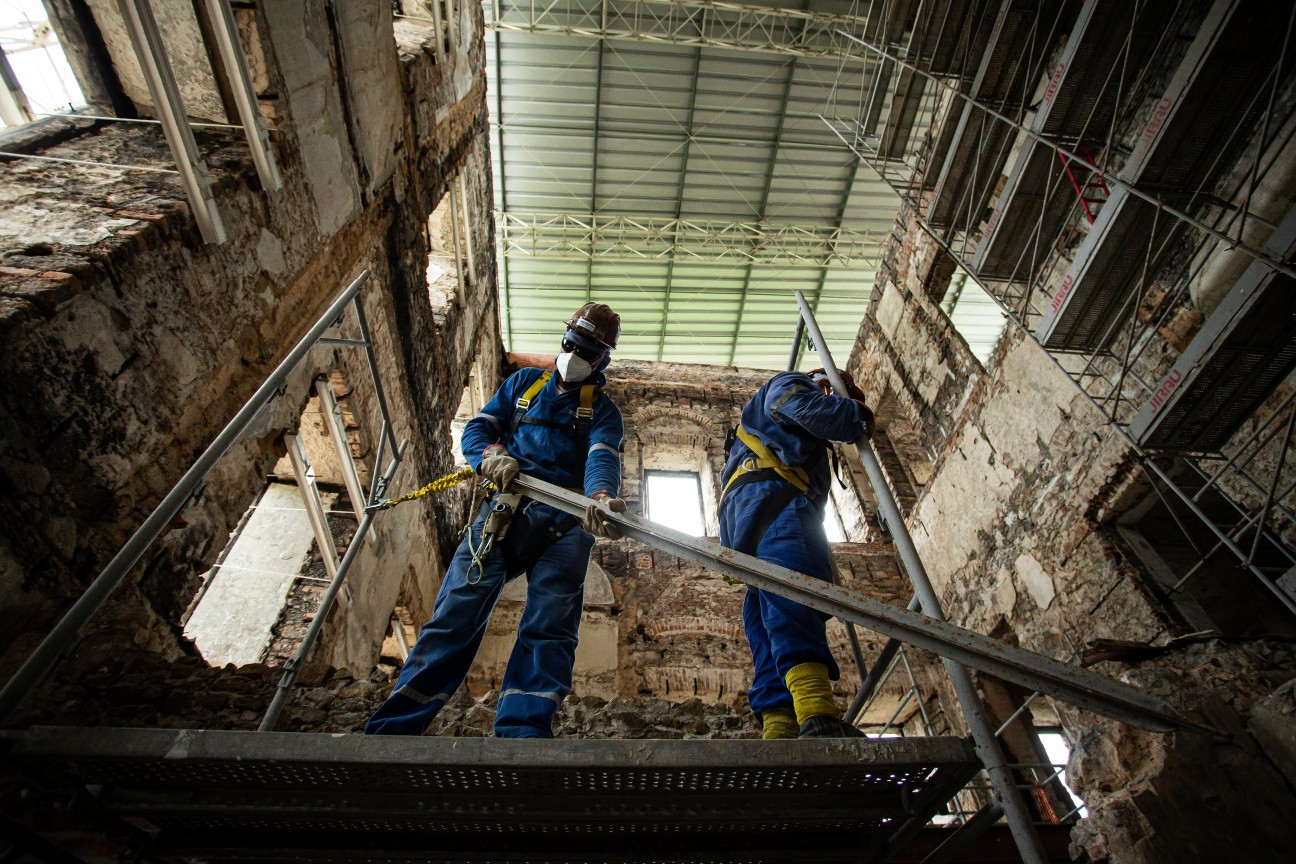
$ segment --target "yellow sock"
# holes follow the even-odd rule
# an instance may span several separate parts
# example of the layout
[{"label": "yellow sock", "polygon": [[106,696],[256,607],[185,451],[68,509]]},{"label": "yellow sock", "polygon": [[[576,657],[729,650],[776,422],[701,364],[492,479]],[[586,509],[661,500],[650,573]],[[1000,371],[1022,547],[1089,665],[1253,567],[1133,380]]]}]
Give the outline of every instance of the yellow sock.
[{"label": "yellow sock", "polygon": [[821,663],[808,662],[800,664],[789,669],[785,676],[786,685],[793,697],[797,723],[802,724],[812,717],[825,715],[839,718],[841,715],[834,699],[826,665]]},{"label": "yellow sock", "polygon": [[794,710],[790,707],[780,706],[762,712],[762,736],[763,740],[784,739],[794,739],[799,737],[799,727]]}]

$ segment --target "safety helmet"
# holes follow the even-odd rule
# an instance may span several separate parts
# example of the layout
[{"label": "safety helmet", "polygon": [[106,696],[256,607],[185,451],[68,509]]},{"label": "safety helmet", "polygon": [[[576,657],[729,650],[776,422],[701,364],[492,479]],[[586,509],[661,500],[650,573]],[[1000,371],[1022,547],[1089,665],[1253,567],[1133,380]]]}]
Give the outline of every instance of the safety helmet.
[{"label": "safety helmet", "polygon": [[615,350],[619,339],[620,329],[620,316],[605,304],[589,302],[582,306],[566,323],[568,329],[567,338],[578,343],[591,341],[607,350]]}]

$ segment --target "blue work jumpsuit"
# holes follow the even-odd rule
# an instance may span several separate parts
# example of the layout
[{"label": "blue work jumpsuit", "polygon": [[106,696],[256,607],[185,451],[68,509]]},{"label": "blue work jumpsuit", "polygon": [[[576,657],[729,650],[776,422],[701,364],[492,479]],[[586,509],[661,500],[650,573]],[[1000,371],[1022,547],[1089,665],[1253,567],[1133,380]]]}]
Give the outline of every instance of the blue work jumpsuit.
[{"label": "blue work jumpsuit", "polygon": [[[466,678],[504,584],[524,572],[528,574],[527,600],[502,683],[495,724],[496,737],[552,737],[552,717],[570,690],[588,559],[594,540],[575,517],[525,497],[503,540],[496,543],[480,568],[473,566],[467,537],[457,548],[435,601],[432,618],[422,629],[388,700],[368,719],[366,734],[421,734]],[[508,378],[481,412],[467,423],[462,438],[462,453],[476,471],[489,444],[504,443],[523,473],[563,487],[583,489],[587,496],[603,490],[615,498],[621,481],[620,447],[624,431],[620,412],[606,395],[597,399],[587,436],[575,427],[580,388],[560,393],[556,373],[535,398],[510,437],[517,401],[543,371],[526,367]],[[486,506],[470,528],[473,547],[480,545]],[[586,383],[600,386],[606,382],[600,373]]]},{"label": "blue work jumpsuit", "polygon": [[[795,492],[762,531],[763,514],[772,498],[795,491],[788,482],[775,476],[731,488],[722,501],[720,515],[720,544],[803,574],[832,582],[833,576],[828,541],[823,528],[825,502],[831,480],[827,441],[853,441],[865,432],[865,411],[853,400],[822,394],[812,380],[803,373],[780,373],[760,388],[743,409],[741,427],[758,438],[786,465],[804,467],[810,478],[808,493]],[[788,669],[805,662],[824,663],[834,681],[840,673],[827,644],[826,626],[828,615],[772,593],[749,587],[744,600],[743,623],[755,665],[749,698],[751,709],[758,714],[779,706],[791,707],[793,699],[783,680]],[[753,451],[736,439],[727,458],[723,476],[726,482]]]}]

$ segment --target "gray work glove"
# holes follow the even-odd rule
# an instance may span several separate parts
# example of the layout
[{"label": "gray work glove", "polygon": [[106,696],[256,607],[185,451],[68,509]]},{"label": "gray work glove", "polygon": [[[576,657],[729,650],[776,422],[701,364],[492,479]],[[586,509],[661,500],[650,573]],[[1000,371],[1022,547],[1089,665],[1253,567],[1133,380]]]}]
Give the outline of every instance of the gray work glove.
[{"label": "gray work glove", "polygon": [[507,450],[502,445],[496,444],[485,449],[479,468],[479,474],[484,478],[492,483],[501,491],[505,491],[509,485],[518,474],[520,470],[517,460],[507,454]]},{"label": "gray work glove", "polygon": [[621,539],[621,533],[618,527],[610,521],[601,508],[612,512],[623,513],[627,510],[625,500],[618,498],[612,498],[607,492],[598,492],[592,497],[595,503],[588,505],[583,523],[583,528],[593,536],[617,540]]}]

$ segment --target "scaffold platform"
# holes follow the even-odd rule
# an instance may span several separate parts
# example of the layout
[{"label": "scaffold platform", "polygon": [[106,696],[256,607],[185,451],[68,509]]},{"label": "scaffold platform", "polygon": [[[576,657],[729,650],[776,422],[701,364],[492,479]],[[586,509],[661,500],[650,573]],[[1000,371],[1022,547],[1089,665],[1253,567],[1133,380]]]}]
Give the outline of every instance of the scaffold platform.
[{"label": "scaffold platform", "polygon": [[860,862],[875,859],[902,825],[936,815],[979,769],[970,744],[959,738],[791,740],[530,740],[147,729],[38,727],[0,733],[9,762],[85,795],[99,813],[134,827],[148,855],[188,861],[525,861]]}]

